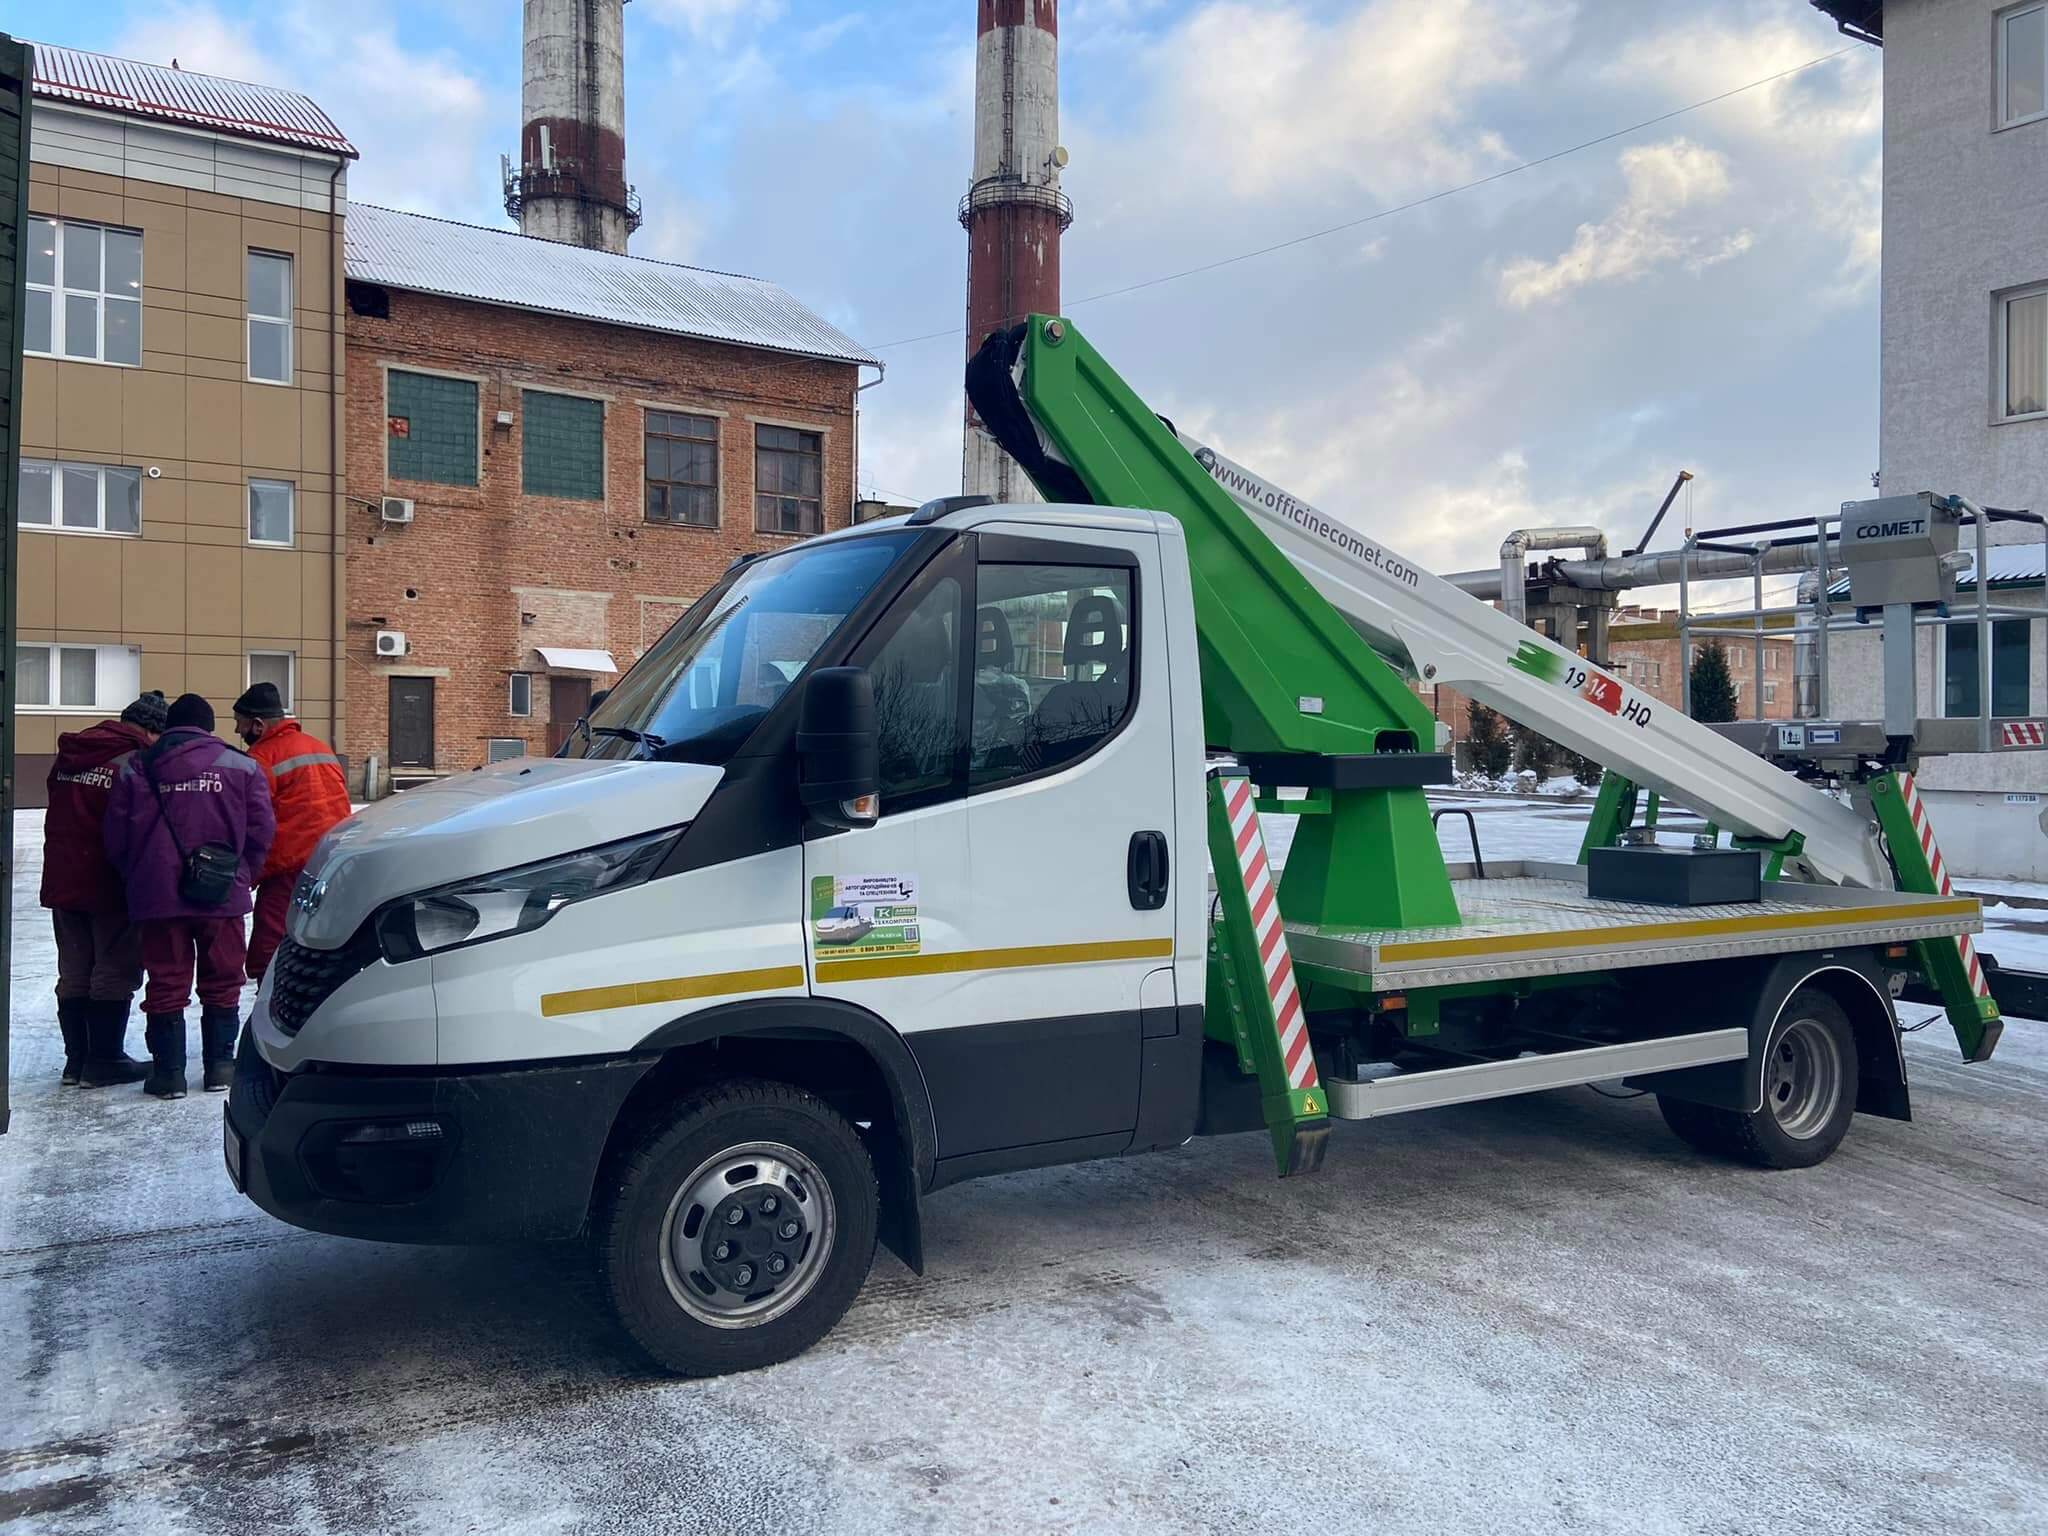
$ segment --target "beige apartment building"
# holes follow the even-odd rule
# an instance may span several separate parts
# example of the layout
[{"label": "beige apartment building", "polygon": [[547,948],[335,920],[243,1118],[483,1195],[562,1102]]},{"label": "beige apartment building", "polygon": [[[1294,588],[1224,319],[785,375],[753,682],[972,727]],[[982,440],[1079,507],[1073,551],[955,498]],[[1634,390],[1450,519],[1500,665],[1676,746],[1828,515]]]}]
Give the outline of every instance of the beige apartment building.
[{"label": "beige apartment building", "polygon": [[253,679],[275,681],[310,731],[337,742],[343,734],[343,567],[336,540],[344,372],[341,255],[347,166],[357,153],[323,111],[298,93],[35,44],[19,530],[16,784],[22,805],[39,805],[58,734],[118,711],[143,687],[208,696],[226,733],[230,703]]}]

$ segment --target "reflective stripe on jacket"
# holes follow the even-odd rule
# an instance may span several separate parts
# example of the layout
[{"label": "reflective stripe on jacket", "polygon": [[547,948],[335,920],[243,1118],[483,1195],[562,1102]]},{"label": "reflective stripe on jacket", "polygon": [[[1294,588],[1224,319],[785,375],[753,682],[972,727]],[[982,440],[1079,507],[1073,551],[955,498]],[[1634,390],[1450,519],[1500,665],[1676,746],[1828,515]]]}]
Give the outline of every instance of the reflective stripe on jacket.
[{"label": "reflective stripe on jacket", "polygon": [[265,771],[275,810],[277,829],[261,879],[289,873],[303,866],[321,837],[334,825],[350,816],[352,808],[340,759],[328,745],[306,732],[296,720],[286,719],[274,723],[248,753]]}]

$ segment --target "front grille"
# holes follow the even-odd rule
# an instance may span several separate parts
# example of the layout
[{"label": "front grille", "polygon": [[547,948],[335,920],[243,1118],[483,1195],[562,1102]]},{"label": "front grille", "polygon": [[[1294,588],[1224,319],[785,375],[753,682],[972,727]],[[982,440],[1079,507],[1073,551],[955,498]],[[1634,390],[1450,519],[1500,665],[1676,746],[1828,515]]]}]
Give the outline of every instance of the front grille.
[{"label": "front grille", "polygon": [[376,955],[375,947],[360,935],[336,950],[313,950],[286,936],[272,959],[270,1014],[282,1032],[289,1036],[297,1034],[311,1014],[345,982],[366,967]]}]

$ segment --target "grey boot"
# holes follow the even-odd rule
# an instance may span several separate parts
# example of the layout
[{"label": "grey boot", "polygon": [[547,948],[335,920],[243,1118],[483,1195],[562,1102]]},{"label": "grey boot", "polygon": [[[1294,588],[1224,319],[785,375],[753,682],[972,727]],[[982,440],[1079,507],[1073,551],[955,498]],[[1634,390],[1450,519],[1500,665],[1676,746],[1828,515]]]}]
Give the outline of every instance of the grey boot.
[{"label": "grey boot", "polygon": [[87,1053],[87,1033],[86,1012],[89,1005],[86,999],[58,998],[57,1013],[64,1050],[64,1062],[60,1081],[65,1085],[77,1085]]},{"label": "grey boot", "polygon": [[163,1099],[183,1098],[186,1094],[186,1040],[185,1019],[182,1011],[174,1014],[154,1014],[146,1016],[145,1038],[151,1057],[151,1068],[143,1084],[145,1092]]},{"label": "grey boot", "polygon": [[86,1053],[79,1080],[82,1087],[95,1088],[135,1082],[146,1076],[147,1064],[130,1058],[124,1051],[129,1008],[127,1001],[95,1001],[85,1004]]},{"label": "grey boot", "polygon": [[202,1009],[201,1029],[204,1066],[204,1087],[207,1092],[225,1092],[232,1086],[234,1075],[234,1055],[241,1022],[238,1007],[221,1008],[208,1006]]}]

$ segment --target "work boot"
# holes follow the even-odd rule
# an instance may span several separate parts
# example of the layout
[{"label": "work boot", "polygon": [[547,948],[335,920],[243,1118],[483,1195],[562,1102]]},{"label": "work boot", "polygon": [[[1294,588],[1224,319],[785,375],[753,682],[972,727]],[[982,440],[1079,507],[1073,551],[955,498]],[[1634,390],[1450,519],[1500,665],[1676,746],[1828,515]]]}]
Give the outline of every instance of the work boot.
[{"label": "work boot", "polygon": [[81,1087],[95,1088],[135,1082],[147,1075],[147,1064],[125,1054],[125,1038],[129,1008],[128,1002],[94,1000],[86,1004],[86,1054],[79,1080]]},{"label": "work boot", "polygon": [[151,1059],[151,1067],[143,1085],[145,1093],[167,1100],[186,1096],[186,1035],[184,1014],[147,1014],[145,1036]]},{"label": "work boot", "polygon": [[58,998],[57,1013],[64,1050],[64,1063],[61,1075],[61,1083],[68,1086],[77,1085],[87,1053],[87,1018],[88,1000],[81,998]]},{"label": "work boot", "polygon": [[204,1066],[204,1087],[206,1092],[225,1092],[232,1086],[234,1075],[234,1054],[241,1022],[238,1007],[203,1007],[201,1023]]}]

